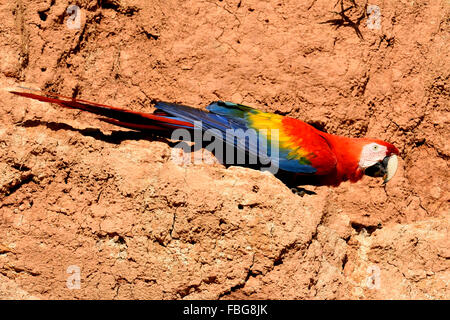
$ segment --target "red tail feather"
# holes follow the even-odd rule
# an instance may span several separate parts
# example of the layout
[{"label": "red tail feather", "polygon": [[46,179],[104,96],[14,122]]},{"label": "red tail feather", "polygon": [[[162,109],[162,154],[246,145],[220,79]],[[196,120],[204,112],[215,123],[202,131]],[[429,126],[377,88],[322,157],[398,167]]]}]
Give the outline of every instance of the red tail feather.
[{"label": "red tail feather", "polygon": [[24,92],[10,91],[11,93],[40,101],[57,104],[64,107],[86,111],[92,113],[106,117],[107,118],[100,118],[100,120],[113,124],[124,127],[137,130],[172,130],[180,127],[194,127],[191,123],[171,118],[167,113],[162,113],[154,114],[138,112],[110,106],[96,103],[84,100],[67,97],[51,93],[42,92],[42,95]]}]

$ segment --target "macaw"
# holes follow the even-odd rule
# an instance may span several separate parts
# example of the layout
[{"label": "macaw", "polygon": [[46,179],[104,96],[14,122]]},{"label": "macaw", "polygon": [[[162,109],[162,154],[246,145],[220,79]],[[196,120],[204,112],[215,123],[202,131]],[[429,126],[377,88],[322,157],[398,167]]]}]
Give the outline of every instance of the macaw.
[{"label": "macaw", "polygon": [[[377,139],[344,137],[323,132],[308,124],[298,119],[262,111],[246,106],[230,102],[217,101],[212,103],[204,110],[178,104],[165,102],[156,102],[155,106],[156,110],[152,113],[143,113],[58,95],[51,93],[42,93],[38,94],[18,91],[9,91],[17,95],[59,105],[64,107],[82,110],[104,117],[99,119],[118,126],[141,131],[171,131],[181,128],[194,130],[196,122],[202,122],[202,130],[212,129],[224,134],[230,129],[252,129],[266,133],[258,135],[258,139],[263,139],[269,145],[272,139],[278,139],[278,150],[276,158],[282,180],[289,180],[286,185],[318,185],[337,186],[346,181],[357,182],[365,175],[376,177],[384,177],[384,184],[391,180],[397,171],[399,150],[393,144]],[[260,153],[261,151],[248,143],[244,143],[244,147],[248,153]],[[277,129],[277,137],[273,138],[270,133],[273,129]]]}]

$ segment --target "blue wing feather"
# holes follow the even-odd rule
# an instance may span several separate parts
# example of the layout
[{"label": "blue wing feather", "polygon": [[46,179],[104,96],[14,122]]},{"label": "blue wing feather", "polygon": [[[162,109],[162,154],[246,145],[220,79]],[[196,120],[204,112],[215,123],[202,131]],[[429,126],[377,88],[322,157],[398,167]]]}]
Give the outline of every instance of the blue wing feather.
[{"label": "blue wing feather", "polygon": [[[158,102],[154,107],[176,117],[178,119],[194,123],[194,121],[201,121],[203,130],[212,129],[218,129],[222,135],[217,137],[226,143],[231,143],[226,137],[227,132],[232,132],[228,130],[236,130],[241,129],[245,131],[251,129],[256,130],[251,127],[247,115],[252,114],[263,113],[256,109],[242,105],[230,102],[216,101],[207,106],[206,111],[187,106],[163,102]],[[245,151],[254,156],[258,157],[265,162],[270,158],[280,169],[291,172],[304,173],[312,174],[317,171],[312,165],[302,164],[296,159],[289,159],[289,153],[293,150],[283,149],[278,150],[278,154],[272,155],[272,149],[269,141],[264,138],[265,141],[259,141],[262,135],[258,135],[258,141],[250,141],[253,139],[246,139],[244,147]],[[239,147],[239,144],[234,140],[234,147]],[[262,144],[266,148],[261,148]]]}]

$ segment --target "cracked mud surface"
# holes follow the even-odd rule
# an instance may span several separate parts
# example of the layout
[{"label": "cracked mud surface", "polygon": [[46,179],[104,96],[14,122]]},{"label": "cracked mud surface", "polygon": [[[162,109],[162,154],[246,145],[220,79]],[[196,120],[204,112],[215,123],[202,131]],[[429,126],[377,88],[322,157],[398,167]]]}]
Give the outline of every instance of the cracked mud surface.
[{"label": "cracked mud surface", "polygon": [[[22,85],[140,111],[152,111],[152,101],[164,100],[202,107],[215,100],[227,100],[302,119],[332,134],[378,137],[396,145],[401,151],[400,167],[396,177],[383,188],[377,180],[367,177],[358,184],[343,183],[339,188],[317,187],[309,188],[317,194],[298,197],[274,177],[251,169],[232,167],[227,169],[218,164],[180,165],[171,160],[172,141],[121,129],[97,120],[94,116],[12,96],[4,90],[0,90],[0,298],[81,299],[249,299],[377,299],[450,299],[449,186],[449,53],[450,10],[446,1],[399,1],[379,4],[382,16],[380,31],[366,28],[365,1],[354,1],[358,6],[340,13],[341,7],[333,1],[148,1],[138,0],[78,1],[84,16],[79,30],[67,29],[69,1],[12,1],[0,4],[0,84],[2,88]],[[69,266],[79,266],[81,273],[80,289],[68,290],[67,283]],[[343,0],[344,9],[353,2]]]}]

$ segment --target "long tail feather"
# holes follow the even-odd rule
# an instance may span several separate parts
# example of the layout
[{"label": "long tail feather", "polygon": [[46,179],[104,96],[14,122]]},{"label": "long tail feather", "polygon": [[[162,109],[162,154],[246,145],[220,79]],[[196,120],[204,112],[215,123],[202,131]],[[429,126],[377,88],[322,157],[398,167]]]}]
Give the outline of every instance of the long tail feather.
[{"label": "long tail feather", "polygon": [[193,124],[163,112],[159,112],[156,114],[138,112],[110,106],[96,103],[85,100],[72,98],[67,97],[50,93],[35,94],[26,92],[10,91],[12,93],[20,96],[37,100],[43,102],[53,103],[67,108],[83,110],[106,118],[99,118],[106,122],[131,129],[140,130],[172,130],[178,128],[192,128]]}]

